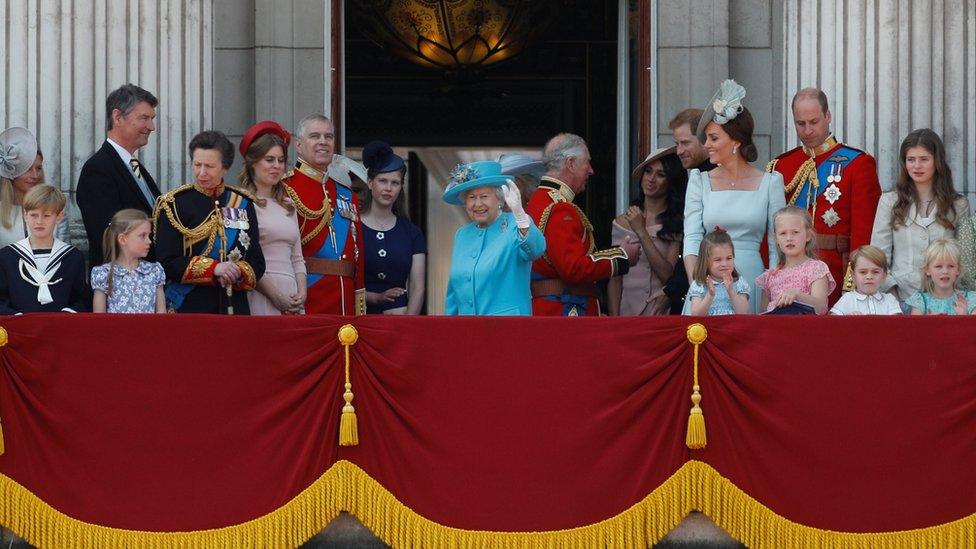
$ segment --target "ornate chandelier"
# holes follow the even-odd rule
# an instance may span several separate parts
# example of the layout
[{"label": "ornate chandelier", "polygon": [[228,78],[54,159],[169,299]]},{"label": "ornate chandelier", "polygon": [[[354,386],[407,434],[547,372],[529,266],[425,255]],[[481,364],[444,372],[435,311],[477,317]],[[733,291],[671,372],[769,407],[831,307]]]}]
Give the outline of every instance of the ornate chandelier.
[{"label": "ornate chandelier", "polygon": [[463,72],[487,66],[512,57],[517,54],[546,27],[551,19],[547,16],[553,3],[542,0],[360,0],[353,3],[363,32],[373,40],[394,53],[422,66],[442,69],[451,72]]}]

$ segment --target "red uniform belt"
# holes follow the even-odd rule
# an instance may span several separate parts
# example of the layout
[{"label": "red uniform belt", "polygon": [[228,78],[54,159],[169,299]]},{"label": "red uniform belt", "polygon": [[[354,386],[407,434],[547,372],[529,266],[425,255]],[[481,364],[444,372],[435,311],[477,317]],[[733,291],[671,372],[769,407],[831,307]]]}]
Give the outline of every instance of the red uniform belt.
[{"label": "red uniform belt", "polygon": [[835,250],[843,254],[850,251],[850,237],[846,235],[818,234],[817,237],[817,248],[823,250]]},{"label": "red uniform belt", "polygon": [[355,277],[356,266],[354,263],[346,261],[317,258],[305,258],[306,268],[309,274],[331,275],[347,277]]},{"label": "red uniform belt", "polygon": [[531,282],[531,293],[533,297],[552,295],[562,295],[565,291],[571,294],[597,298],[599,297],[599,293],[595,284],[566,284],[558,279],[546,279]]}]

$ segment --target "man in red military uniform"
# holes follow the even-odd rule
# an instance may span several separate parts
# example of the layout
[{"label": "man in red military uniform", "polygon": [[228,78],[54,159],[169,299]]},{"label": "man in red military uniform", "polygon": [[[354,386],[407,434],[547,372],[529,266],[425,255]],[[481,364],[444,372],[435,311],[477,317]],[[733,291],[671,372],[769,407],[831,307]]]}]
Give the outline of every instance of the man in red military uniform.
[{"label": "man in red military uniform", "polygon": [[546,145],[542,157],[548,171],[526,205],[526,209],[546,238],[546,253],[533,262],[531,280],[533,315],[546,316],[578,316],[599,314],[597,281],[624,274],[636,263],[639,251],[639,243],[629,241],[605,250],[596,250],[592,226],[583,211],[573,203],[574,197],[585,189],[587,179],[593,174],[587,145],[581,137],[566,133],[553,137]]},{"label": "man in red military uniform", "polygon": [[792,106],[795,128],[802,145],[778,156],[767,165],[767,171],[778,171],[784,178],[787,203],[806,209],[811,215],[817,235],[817,252],[820,259],[827,263],[838,286],[829,297],[829,304],[836,302],[842,291],[850,290],[854,280],[849,276],[848,259],[851,251],[870,242],[874,218],[881,192],[875,159],[867,153],[839,142],[830,134],[829,127],[831,118],[826,95],[817,88],[803,88],[793,97]]},{"label": "man in red military uniform", "polygon": [[328,169],[333,157],[335,143],[334,126],[328,118],[320,115],[310,115],[299,122],[296,135],[297,165],[284,178],[287,193],[296,206],[301,234],[302,248],[306,263],[308,288],[305,309],[308,314],[360,315],[365,313],[365,290],[363,236],[357,195],[348,186],[338,183],[328,175]]}]

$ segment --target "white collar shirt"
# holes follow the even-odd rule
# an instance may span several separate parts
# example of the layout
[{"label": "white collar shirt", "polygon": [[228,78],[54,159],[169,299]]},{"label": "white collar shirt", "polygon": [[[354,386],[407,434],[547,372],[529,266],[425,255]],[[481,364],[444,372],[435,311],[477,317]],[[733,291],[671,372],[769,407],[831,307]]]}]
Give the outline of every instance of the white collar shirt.
[{"label": "white collar shirt", "polygon": [[849,315],[853,313],[858,313],[866,315],[888,315],[903,314],[897,299],[892,294],[880,291],[873,294],[863,294],[855,290],[847,293],[842,296],[830,311],[831,314],[840,315]]}]

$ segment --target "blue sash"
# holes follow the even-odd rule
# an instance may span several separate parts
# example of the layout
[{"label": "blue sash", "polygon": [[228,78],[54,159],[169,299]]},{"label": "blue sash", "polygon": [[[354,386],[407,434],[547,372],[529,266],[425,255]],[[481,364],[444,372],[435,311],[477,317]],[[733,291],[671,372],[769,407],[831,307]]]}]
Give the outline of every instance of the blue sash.
[{"label": "blue sash", "polygon": [[[563,294],[558,296],[553,295],[539,296],[548,301],[561,302],[563,306],[562,316],[569,316],[575,307],[577,316],[586,316],[586,308],[589,297],[572,294],[564,290]],[[530,277],[531,281],[547,280],[547,278],[532,270]]]},{"label": "blue sash", "polygon": [[815,189],[816,194],[809,191],[810,181],[805,182],[798,195],[795,204],[798,208],[808,209],[809,205],[807,201],[808,191],[811,198],[815,202],[818,196],[823,193],[830,184],[827,179],[831,173],[837,174],[838,170],[842,177],[844,171],[849,163],[862,153],[861,152],[844,146],[841,146],[817,167],[817,178],[819,182],[819,187]]},{"label": "blue sash", "polygon": [[[167,303],[175,310],[179,310],[181,308],[186,296],[196,285],[177,282],[169,282],[165,285],[164,292]],[[226,234],[227,242],[226,250],[230,250],[236,242],[240,229],[227,227],[225,223],[224,233]],[[216,261],[220,261],[221,237],[219,233],[214,237],[214,245],[207,256]],[[221,198],[221,203],[227,205],[232,197],[230,189],[225,191]],[[246,209],[249,203],[248,199],[243,197],[240,203],[237,207],[240,209]],[[256,220],[248,220],[249,222],[256,222]]]},{"label": "blue sash", "polygon": [[[352,195],[352,190],[340,184],[335,183],[337,198],[330,221],[332,233],[327,235],[322,247],[312,257],[331,260],[340,260],[345,248],[345,244],[351,230],[354,230],[351,218],[359,215],[353,210]],[[311,287],[322,278],[322,274],[307,273],[307,287]]]}]

